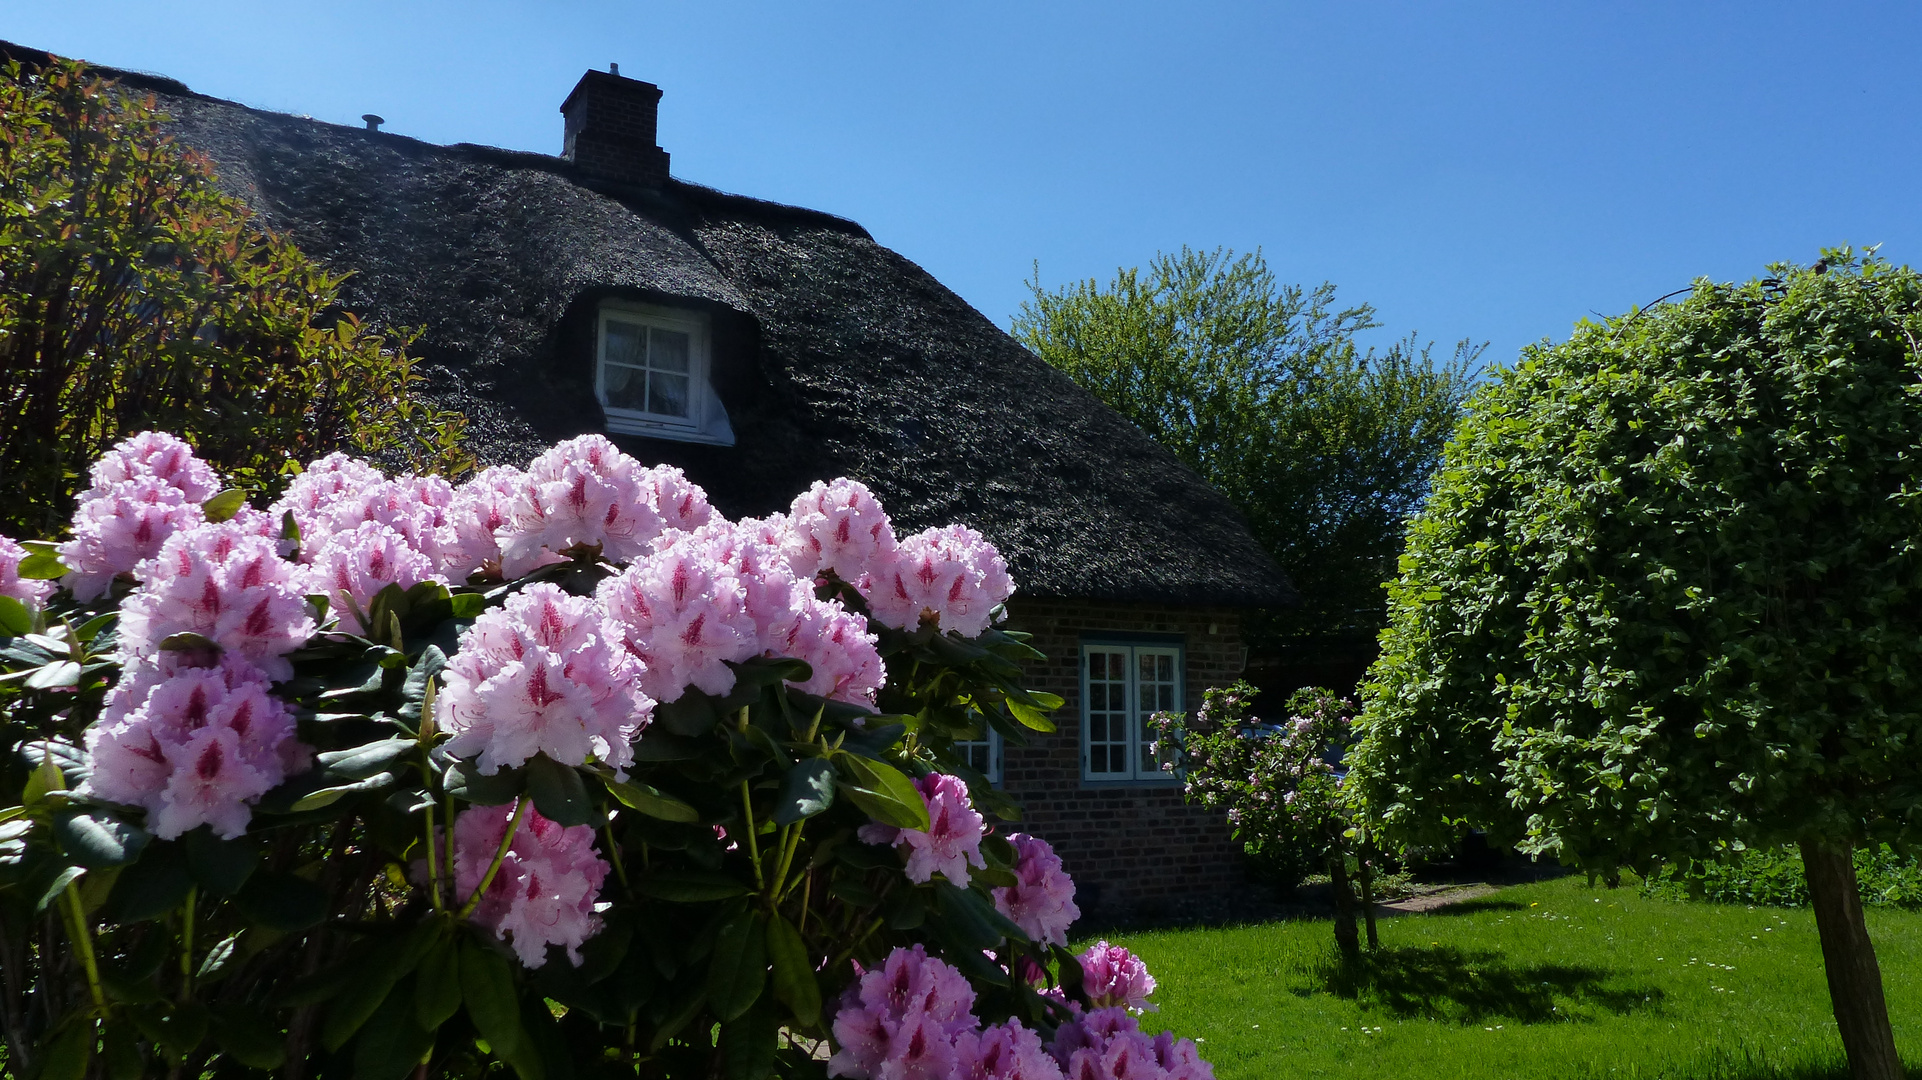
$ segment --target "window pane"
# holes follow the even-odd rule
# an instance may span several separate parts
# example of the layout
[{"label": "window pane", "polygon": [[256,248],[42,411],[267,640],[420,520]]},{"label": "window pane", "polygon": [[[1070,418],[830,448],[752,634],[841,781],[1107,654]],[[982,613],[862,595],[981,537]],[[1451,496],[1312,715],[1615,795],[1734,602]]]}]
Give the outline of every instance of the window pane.
[{"label": "window pane", "polygon": [[605,362],[642,366],[646,363],[644,344],[645,327],[629,323],[608,320],[605,324]]},{"label": "window pane", "polygon": [[650,388],[648,412],[667,416],[684,417],[689,416],[688,395],[688,379],[687,375],[664,374],[658,371],[650,372]]},{"label": "window pane", "polygon": [[622,365],[608,364],[603,367],[603,380],[605,391],[605,404],[611,407],[644,411],[646,406],[645,397],[646,376],[644,370]]},{"label": "window pane", "polygon": [[686,333],[651,327],[648,365],[656,371],[687,373],[689,369],[690,338]]},{"label": "window pane", "polygon": [[1087,651],[1088,669],[1086,714],[1089,774],[1122,778],[1129,775],[1131,721],[1128,708],[1129,653],[1123,650],[1101,649]]},{"label": "window pane", "polygon": [[1136,670],[1138,674],[1136,724],[1139,752],[1139,767],[1142,777],[1164,775],[1161,766],[1165,760],[1172,760],[1172,750],[1164,750],[1156,745],[1158,734],[1151,722],[1151,717],[1158,711],[1174,711],[1181,707],[1179,695],[1179,652],[1162,649],[1137,651]]}]

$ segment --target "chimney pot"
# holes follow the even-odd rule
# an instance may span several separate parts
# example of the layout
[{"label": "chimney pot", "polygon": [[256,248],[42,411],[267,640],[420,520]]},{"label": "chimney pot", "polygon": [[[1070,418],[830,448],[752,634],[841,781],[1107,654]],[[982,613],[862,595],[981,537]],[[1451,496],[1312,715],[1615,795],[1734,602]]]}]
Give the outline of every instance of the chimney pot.
[{"label": "chimney pot", "polygon": [[362,117],[368,131],[379,131],[381,125],[385,122],[383,117],[370,113],[368,114],[363,114]]},{"label": "chimney pot", "polygon": [[629,185],[658,187],[669,178],[669,155],[657,145],[658,105],[663,92],[654,84],[618,75],[618,64],[611,64],[609,73],[591,69],[584,74],[560,107],[564,120],[563,158],[575,164],[587,178]]}]

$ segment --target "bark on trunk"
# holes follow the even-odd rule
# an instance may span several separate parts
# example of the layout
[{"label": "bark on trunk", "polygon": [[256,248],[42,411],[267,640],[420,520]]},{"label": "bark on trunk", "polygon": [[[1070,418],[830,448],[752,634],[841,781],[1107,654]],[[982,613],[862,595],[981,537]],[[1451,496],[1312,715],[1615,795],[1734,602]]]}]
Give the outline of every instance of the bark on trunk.
[{"label": "bark on trunk", "polygon": [[1364,917],[1367,943],[1370,950],[1379,949],[1379,942],[1377,928],[1377,916],[1373,889],[1374,873],[1369,850],[1365,848],[1359,864],[1359,880],[1361,896],[1361,904]]},{"label": "bark on trunk", "polygon": [[1879,966],[1866,927],[1850,850],[1803,841],[1800,846],[1821,943],[1832,1004],[1853,1080],[1904,1080],[1905,1074],[1894,1044]]},{"label": "bark on trunk", "polygon": [[1346,865],[1346,854],[1338,850],[1330,856],[1330,883],[1334,906],[1334,934],[1338,948],[1344,958],[1354,958],[1360,956],[1359,935],[1355,918],[1355,906],[1353,893]]}]

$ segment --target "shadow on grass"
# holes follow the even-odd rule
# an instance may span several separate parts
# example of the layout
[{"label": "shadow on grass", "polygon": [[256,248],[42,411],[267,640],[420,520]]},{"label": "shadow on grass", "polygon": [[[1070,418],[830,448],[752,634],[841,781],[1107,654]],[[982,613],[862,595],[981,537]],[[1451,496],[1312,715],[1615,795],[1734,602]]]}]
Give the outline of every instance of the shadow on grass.
[{"label": "shadow on grass", "polygon": [[1498,951],[1465,951],[1451,947],[1402,947],[1372,950],[1349,962],[1331,958],[1313,973],[1320,990],[1404,1017],[1418,1017],[1461,1023],[1478,1023],[1498,1019],[1527,1024],[1576,1020],[1593,1008],[1620,1016],[1659,1008],[1665,996],[1659,987],[1615,985],[1605,969],[1563,965],[1516,965]]},{"label": "shadow on grass", "polygon": [[1526,911],[1529,906],[1519,901],[1490,896],[1451,902],[1419,913],[1430,917],[1449,917],[1496,912]]}]

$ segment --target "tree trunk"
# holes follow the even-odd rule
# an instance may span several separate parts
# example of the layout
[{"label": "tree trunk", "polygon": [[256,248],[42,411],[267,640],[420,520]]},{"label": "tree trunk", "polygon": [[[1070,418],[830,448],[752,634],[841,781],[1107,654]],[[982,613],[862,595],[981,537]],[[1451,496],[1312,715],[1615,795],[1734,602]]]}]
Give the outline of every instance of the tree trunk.
[{"label": "tree trunk", "polygon": [[1372,849],[1364,846],[1359,865],[1359,879],[1362,909],[1364,917],[1367,943],[1370,950],[1379,949],[1379,944],[1373,885],[1374,873],[1371,859]]},{"label": "tree trunk", "polygon": [[1879,966],[1866,927],[1850,850],[1803,840],[1800,846],[1821,943],[1831,1000],[1853,1080],[1904,1080],[1905,1072],[1895,1049]]},{"label": "tree trunk", "polygon": [[1351,959],[1360,956],[1359,935],[1355,918],[1353,893],[1347,869],[1345,852],[1337,848],[1329,858],[1331,892],[1334,906],[1334,934],[1338,948],[1344,958]]}]

